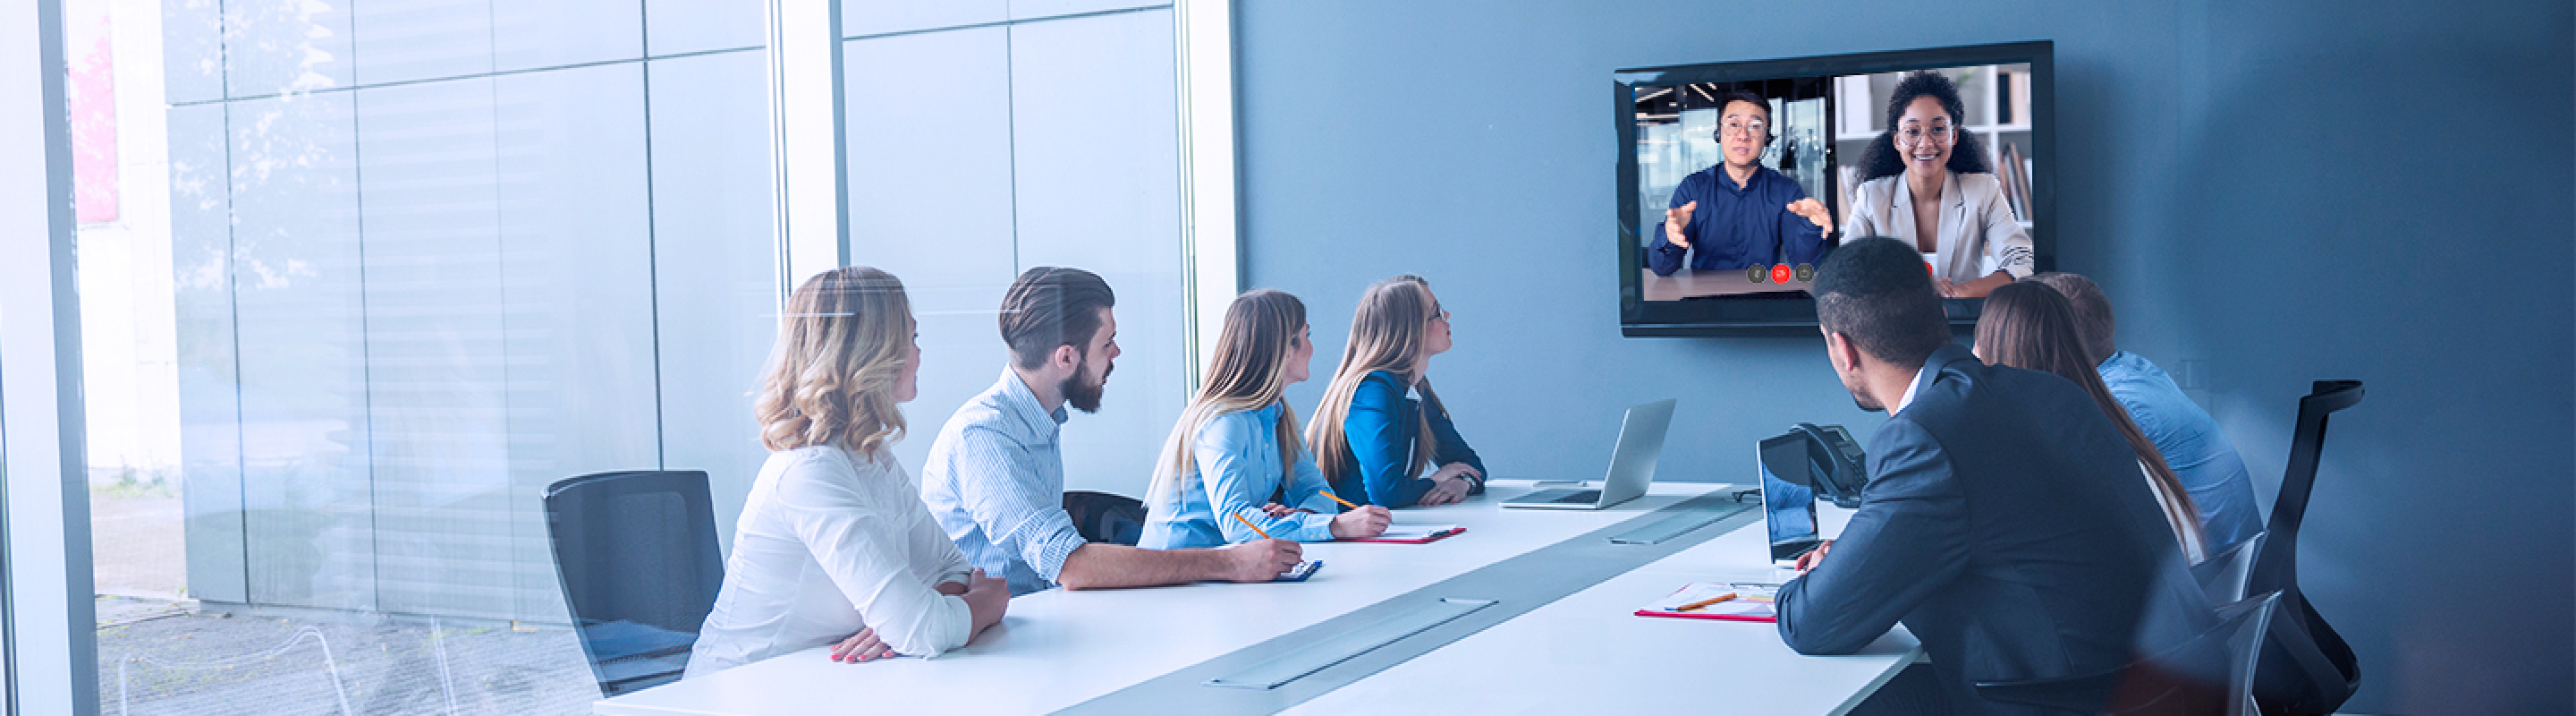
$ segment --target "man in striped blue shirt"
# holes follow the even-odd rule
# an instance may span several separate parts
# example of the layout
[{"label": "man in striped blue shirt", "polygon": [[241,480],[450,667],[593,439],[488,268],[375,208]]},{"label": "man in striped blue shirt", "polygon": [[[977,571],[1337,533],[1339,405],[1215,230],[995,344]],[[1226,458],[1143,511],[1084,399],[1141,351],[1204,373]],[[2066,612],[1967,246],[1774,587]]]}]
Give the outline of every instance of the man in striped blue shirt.
[{"label": "man in striped blue shirt", "polygon": [[1115,343],[1114,294],[1099,276],[1079,269],[1037,266],[1022,274],[1009,289],[1000,312],[1001,332],[1014,360],[992,387],[970,400],[941,428],[924,466],[922,496],[929,509],[972,564],[1006,580],[1015,597],[1061,585],[1071,589],[1149,586],[1216,580],[1265,583],[1303,559],[1297,542],[1267,539],[1219,549],[1146,550],[1123,545],[1085,542],[1063,506],[1063,469],[1059,438],[1067,407],[1095,413],[1119,349]]}]

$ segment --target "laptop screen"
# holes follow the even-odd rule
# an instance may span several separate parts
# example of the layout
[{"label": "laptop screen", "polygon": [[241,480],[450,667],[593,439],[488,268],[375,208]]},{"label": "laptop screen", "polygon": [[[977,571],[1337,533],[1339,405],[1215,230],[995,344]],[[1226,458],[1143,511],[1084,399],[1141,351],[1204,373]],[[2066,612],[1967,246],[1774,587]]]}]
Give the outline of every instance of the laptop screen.
[{"label": "laptop screen", "polygon": [[1757,467],[1760,473],[1766,523],[1772,558],[1778,560],[1795,557],[1818,543],[1814,490],[1809,484],[1807,448],[1803,436],[1793,433],[1762,440]]}]

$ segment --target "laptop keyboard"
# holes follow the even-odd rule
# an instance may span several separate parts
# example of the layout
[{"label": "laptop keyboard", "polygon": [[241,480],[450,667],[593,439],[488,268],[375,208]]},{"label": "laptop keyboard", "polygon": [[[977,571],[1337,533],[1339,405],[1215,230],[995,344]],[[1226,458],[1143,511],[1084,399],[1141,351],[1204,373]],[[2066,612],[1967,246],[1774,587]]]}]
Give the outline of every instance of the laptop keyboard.
[{"label": "laptop keyboard", "polygon": [[1552,503],[1567,504],[1585,504],[1597,502],[1602,494],[1599,490],[1583,490],[1569,493],[1548,501]]}]

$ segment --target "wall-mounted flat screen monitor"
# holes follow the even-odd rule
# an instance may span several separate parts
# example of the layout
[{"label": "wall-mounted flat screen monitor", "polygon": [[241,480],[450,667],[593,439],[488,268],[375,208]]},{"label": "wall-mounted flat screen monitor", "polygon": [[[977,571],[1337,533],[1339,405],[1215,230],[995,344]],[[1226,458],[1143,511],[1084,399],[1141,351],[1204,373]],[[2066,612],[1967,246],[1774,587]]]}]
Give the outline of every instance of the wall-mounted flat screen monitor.
[{"label": "wall-mounted flat screen monitor", "polygon": [[1618,158],[1618,266],[1622,334],[1633,336],[1750,335],[1812,331],[1817,323],[1812,288],[1816,267],[1844,240],[1881,235],[1916,245],[1955,325],[1973,325],[1982,296],[1995,285],[2054,266],[2052,43],[2039,41],[2003,44],[1619,70],[1614,79]]}]

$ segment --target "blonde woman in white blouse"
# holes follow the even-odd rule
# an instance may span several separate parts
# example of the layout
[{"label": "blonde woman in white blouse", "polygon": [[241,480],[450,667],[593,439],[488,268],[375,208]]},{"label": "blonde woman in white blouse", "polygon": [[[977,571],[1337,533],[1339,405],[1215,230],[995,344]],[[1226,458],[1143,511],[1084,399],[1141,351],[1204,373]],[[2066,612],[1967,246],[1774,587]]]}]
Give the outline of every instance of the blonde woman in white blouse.
[{"label": "blonde woman in white blouse", "polygon": [[1002,618],[1010,595],[1004,581],[974,570],[933,519],[919,496],[919,486],[889,452],[906,427],[896,404],[915,398],[920,354],[904,289],[896,278],[872,267],[845,267],[810,278],[792,296],[755,407],[765,445],[772,451],[753,484],[739,521],[722,589],[693,649],[685,674],[690,677],[828,644],[834,661],[862,662],[893,655],[933,656],[958,647]]},{"label": "blonde woman in white blouse", "polygon": [[2036,270],[2033,243],[2014,215],[1977,139],[1959,128],[1964,106],[1955,85],[1940,73],[1927,71],[1908,75],[1893,91],[1887,113],[1888,131],[1864,152],[1846,226],[1848,237],[1884,236],[1912,243],[1933,269],[1935,287],[1948,297],[1982,297],[1997,287],[2032,274]]}]

